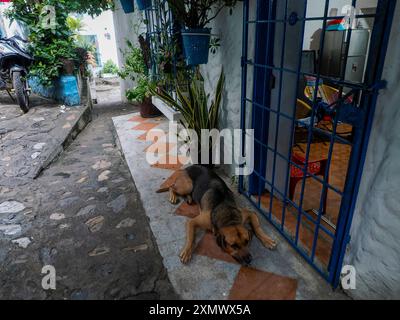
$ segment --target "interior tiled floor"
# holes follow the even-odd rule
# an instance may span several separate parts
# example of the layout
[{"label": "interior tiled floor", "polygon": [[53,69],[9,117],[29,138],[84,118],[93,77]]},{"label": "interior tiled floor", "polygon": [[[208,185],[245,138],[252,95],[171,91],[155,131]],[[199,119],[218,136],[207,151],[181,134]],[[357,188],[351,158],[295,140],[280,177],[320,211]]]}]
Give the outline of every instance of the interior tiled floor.
[{"label": "interior tiled floor", "polygon": [[[345,184],[346,175],[352,146],[337,142],[334,143],[331,163],[329,173],[329,184],[343,192]],[[303,209],[310,212],[313,208],[316,212],[319,210],[322,188],[322,184],[318,181],[312,178],[306,180],[303,204]],[[327,195],[327,203],[325,217],[335,225],[336,225],[341,202],[341,196],[333,190],[328,190]],[[311,144],[310,151],[310,160],[316,160],[325,159],[328,157],[330,145],[329,141],[324,142],[315,142]],[[306,143],[298,143],[294,146],[293,151],[303,156],[308,145]],[[301,182],[298,183],[294,197],[294,203],[299,204],[301,189]],[[347,125],[340,125],[338,129],[341,132],[347,132],[351,130],[351,127]]]},{"label": "interior tiled floor", "polygon": [[[297,226],[299,220],[297,210],[291,206],[287,206],[285,211],[284,222],[284,227],[287,234],[294,240],[296,236],[296,232],[298,232],[298,240],[307,255],[311,256],[312,248],[314,244],[315,223],[311,221],[304,215],[301,216],[298,231]],[[329,173],[329,183],[337,189],[343,191],[345,184],[346,175],[352,146],[337,142],[333,146],[333,150]],[[322,189],[322,183],[311,177],[306,179],[302,207],[305,211],[309,213],[310,217],[316,221],[320,205]],[[321,224],[334,234],[340,208],[341,200],[341,196],[333,190],[328,190],[326,210],[324,217],[335,226],[332,226],[321,219]],[[319,235],[315,245],[316,245],[315,257],[322,266],[327,267],[328,265],[332,247],[332,238],[319,228]],[[283,202],[274,196],[271,207],[270,205],[270,195],[267,191],[261,197],[260,202],[260,206],[265,212],[269,212],[270,208],[273,219],[280,225],[282,222]],[[330,145],[329,141],[314,141],[310,147],[310,161],[325,159],[328,157]],[[298,141],[293,148],[293,152],[304,157],[307,147],[307,143]],[[293,200],[299,207],[302,181],[297,184]],[[351,132],[351,127],[346,125],[339,125],[338,132]],[[254,196],[254,201],[258,204],[258,196]]]},{"label": "interior tiled floor", "polygon": [[[311,255],[311,252],[314,238],[315,224],[309,221],[306,216],[302,215],[301,220],[299,224],[298,237],[299,244],[308,255]],[[320,228],[318,239],[316,245],[315,257],[323,266],[327,267],[328,265],[331,252],[332,240],[326,235],[324,235]],[[287,206],[284,216],[284,227],[287,234],[293,239],[295,239],[298,220],[297,211],[292,207]],[[281,225],[282,221],[282,217],[283,205],[282,201],[274,197],[272,204],[271,214],[275,222]],[[261,196],[260,207],[264,209],[264,211],[268,212],[270,207],[270,194],[266,192]],[[257,204],[258,200],[258,195],[253,199]]]}]

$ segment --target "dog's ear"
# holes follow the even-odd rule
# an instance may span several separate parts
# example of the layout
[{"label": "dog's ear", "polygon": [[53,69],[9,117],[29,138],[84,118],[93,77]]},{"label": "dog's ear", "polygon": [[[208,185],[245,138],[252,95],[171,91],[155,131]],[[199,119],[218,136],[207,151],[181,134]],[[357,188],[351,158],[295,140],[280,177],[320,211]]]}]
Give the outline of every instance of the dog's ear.
[{"label": "dog's ear", "polygon": [[220,234],[219,232],[216,236],[216,241],[219,247],[222,247],[220,248],[225,249],[226,245],[225,239],[224,235]]}]

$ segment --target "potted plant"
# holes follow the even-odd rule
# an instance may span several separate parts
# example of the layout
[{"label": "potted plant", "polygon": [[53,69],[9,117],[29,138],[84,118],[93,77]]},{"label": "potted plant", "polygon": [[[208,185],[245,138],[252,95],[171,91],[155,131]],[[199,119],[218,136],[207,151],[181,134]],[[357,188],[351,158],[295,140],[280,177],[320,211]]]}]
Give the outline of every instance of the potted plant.
[{"label": "potted plant", "polygon": [[133,0],[120,0],[122,8],[123,8],[124,13],[128,14],[134,12],[134,7]]},{"label": "potted plant", "polygon": [[140,104],[140,112],[141,116],[147,118],[161,115],[161,112],[151,103],[151,89],[156,89],[156,84],[150,78],[143,54],[141,49],[136,47],[129,41],[127,41],[128,50],[123,53],[125,57],[125,64],[123,69],[117,73],[123,79],[129,78],[137,83],[136,87],[126,91],[126,96],[128,100]]},{"label": "potted plant", "polygon": [[[185,92],[182,90],[181,86],[176,86],[177,101],[172,95],[165,91],[160,92],[150,88],[151,95],[157,96],[167,104],[181,113],[183,118],[180,123],[186,128],[194,130],[199,138],[201,137],[201,130],[206,129],[210,130],[214,129],[218,129],[219,114],[225,80],[224,72],[221,71],[214,98],[209,104],[209,95],[206,94],[203,78],[198,70],[197,70]],[[201,141],[198,141],[199,158],[201,159]],[[213,147],[210,143],[210,151]],[[211,153],[209,153],[211,161]]]},{"label": "potted plant", "polygon": [[140,9],[138,10],[144,10],[149,9],[152,5],[152,1],[150,0],[136,0],[138,8]]},{"label": "potted plant", "polygon": [[168,3],[172,10],[175,19],[178,20],[183,28],[181,32],[185,57],[188,65],[193,65],[206,64],[208,61],[208,57],[211,34],[211,29],[205,26],[214,19],[215,19],[224,7],[232,7],[236,4],[237,0],[200,0],[196,1],[188,0],[168,0]]},{"label": "potted plant", "polygon": [[156,88],[156,84],[150,80],[148,76],[142,76],[137,79],[137,86],[134,88],[126,91],[126,96],[128,100],[140,104],[140,115],[144,118],[149,118],[159,116],[162,114],[152,103],[152,99],[151,98],[153,90]]}]

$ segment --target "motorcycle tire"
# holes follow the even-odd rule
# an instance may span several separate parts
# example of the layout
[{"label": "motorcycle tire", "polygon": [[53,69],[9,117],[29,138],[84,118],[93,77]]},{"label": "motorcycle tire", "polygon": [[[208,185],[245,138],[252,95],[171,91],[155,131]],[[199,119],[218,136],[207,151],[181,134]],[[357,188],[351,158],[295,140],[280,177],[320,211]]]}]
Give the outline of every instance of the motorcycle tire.
[{"label": "motorcycle tire", "polygon": [[20,72],[16,71],[12,74],[13,89],[14,88],[18,104],[23,112],[26,113],[29,111],[29,98],[26,89],[25,81],[23,79],[22,81],[22,76]]}]

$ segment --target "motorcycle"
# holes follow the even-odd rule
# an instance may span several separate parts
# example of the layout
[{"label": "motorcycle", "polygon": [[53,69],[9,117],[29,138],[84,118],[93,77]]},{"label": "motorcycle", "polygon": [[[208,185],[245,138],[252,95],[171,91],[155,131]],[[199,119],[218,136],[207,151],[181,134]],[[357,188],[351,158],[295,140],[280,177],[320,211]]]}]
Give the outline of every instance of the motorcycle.
[{"label": "motorcycle", "polygon": [[30,90],[27,79],[28,75],[28,70],[33,61],[33,57],[28,53],[27,46],[27,41],[18,36],[14,36],[9,38],[0,38],[0,90],[6,90],[12,99],[14,100],[10,92],[15,92],[17,102],[24,113],[29,112],[29,98]]}]

